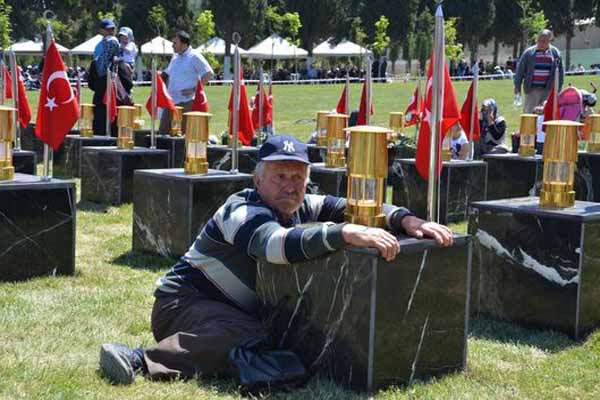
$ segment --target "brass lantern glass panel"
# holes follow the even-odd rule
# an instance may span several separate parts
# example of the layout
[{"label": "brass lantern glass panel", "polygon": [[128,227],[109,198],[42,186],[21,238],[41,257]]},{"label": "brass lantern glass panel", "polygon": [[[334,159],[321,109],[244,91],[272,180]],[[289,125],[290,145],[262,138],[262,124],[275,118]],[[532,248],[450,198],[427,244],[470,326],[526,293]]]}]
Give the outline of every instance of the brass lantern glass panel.
[{"label": "brass lantern glass panel", "polygon": [[86,103],[80,105],[80,109],[81,109],[80,113],[79,124],[80,136],[85,137],[93,137],[94,133],[93,130],[94,108],[95,106],[92,104],[84,104]]},{"label": "brass lantern glass panel", "polygon": [[131,106],[118,106],[118,115],[117,122],[118,130],[117,147],[121,149],[134,149],[134,136],[133,129],[134,122],[135,108]]},{"label": "brass lantern glass panel", "polygon": [[535,146],[536,137],[537,133],[537,114],[521,114],[520,130],[519,155],[527,157],[531,156],[535,156],[536,151]]},{"label": "brass lantern glass panel", "polygon": [[209,134],[209,121],[212,116],[210,113],[198,112],[189,112],[184,114],[185,125],[186,157],[184,168],[185,173],[189,175],[204,174],[208,173],[207,149]]},{"label": "brass lantern glass panel", "polygon": [[12,144],[15,137],[15,127],[13,123],[13,114],[16,109],[4,106],[0,106],[0,181],[12,180],[14,177],[14,168],[12,164]]},{"label": "brass lantern glass panel", "polygon": [[135,111],[134,128],[135,129],[141,129],[145,126],[145,122],[143,118],[143,106],[140,104],[134,104]]},{"label": "brass lantern glass panel", "polygon": [[449,131],[444,138],[442,142],[442,146],[441,157],[442,161],[451,161],[452,156],[451,149],[451,134]]},{"label": "brass lantern glass panel", "polygon": [[171,127],[170,132],[172,137],[173,136],[181,136],[182,134],[182,128],[183,114],[184,108],[180,106],[176,106],[174,111],[172,112]]},{"label": "brass lantern glass panel", "polygon": [[316,126],[316,145],[321,146],[327,146],[327,115],[331,113],[328,111],[317,111]]},{"label": "brass lantern glass panel", "polygon": [[327,124],[327,144],[326,167],[335,168],[341,168],[346,166],[346,134],[345,130],[348,124],[348,116],[344,114],[330,114],[326,116]]},{"label": "brass lantern glass panel", "polygon": [[404,126],[404,112],[390,112],[389,126],[392,131],[388,135],[388,141],[391,143],[397,141],[402,133]]},{"label": "brass lantern glass panel", "polygon": [[588,147],[587,148],[588,152],[600,153],[600,114],[594,114],[586,117],[586,125],[588,125],[589,131]]}]

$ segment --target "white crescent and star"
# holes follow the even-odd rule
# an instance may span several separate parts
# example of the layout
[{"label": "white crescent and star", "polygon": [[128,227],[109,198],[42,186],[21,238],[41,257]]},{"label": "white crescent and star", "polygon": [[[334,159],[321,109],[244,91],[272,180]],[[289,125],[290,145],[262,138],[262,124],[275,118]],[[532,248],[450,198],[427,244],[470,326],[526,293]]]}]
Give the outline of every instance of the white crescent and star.
[{"label": "white crescent and star", "polygon": [[50,87],[53,81],[57,79],[63,79],[67,84],[69,89],[70,97],[65,101],[58,104],[56,102],[56,98],[48,97],[48,100],[44,107],[48,107],[51,112],[55,108],[62,104],[66,104],[72,102],[75,98],[70,86],[67,75],[65,71],[55,71],[50,75],[46,84],[46,89],[48,93],[50,91]]}]

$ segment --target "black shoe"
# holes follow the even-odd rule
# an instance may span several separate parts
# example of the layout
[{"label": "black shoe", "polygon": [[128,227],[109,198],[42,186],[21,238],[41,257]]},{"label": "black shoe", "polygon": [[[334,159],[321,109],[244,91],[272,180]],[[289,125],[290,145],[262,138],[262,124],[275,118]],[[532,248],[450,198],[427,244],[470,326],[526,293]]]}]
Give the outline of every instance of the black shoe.
[{"label": "black shoe", "polygon": [[139,367],[135,365],[137,361],[133,350],[124,345],[118,344],[107,344],[109,343],[101,345],[100,356],[100,369],[103,375],[110,381],[115,384],[131,384],[135,378],[136,371]]}]

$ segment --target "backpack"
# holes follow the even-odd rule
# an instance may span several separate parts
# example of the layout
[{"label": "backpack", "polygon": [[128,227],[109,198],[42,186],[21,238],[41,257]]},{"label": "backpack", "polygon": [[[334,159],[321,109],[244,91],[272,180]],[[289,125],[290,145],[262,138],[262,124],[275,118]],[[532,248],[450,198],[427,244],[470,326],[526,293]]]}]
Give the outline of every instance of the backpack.
[{"label": "backpack", "polygon": [[560,117],[561,120],[567,120],[579,122],[584,111],[583,102],[583,97],[580,91],[574,87],[567,87],[558,94],[558,102]]}]

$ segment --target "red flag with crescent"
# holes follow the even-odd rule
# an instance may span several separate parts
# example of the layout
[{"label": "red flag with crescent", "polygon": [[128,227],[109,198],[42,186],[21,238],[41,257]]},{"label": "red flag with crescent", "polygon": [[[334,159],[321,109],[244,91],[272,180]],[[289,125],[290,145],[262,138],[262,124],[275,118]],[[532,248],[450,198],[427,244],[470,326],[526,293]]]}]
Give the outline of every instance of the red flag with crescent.
[{"label": "red flag with crescent", "polygon": [[[29,102],[26,93],[22,77],[20,73],[21,69],[18,68],[19,73],[18,74],[18,118],[20,123],[23,128],[27,128],[31,119],[32,114]],[[5,76],[6,96],[7,100],[12,98],[12,81],[11,76],[7,69],[5,69]]]},{"label": "red flag with crescent", "polygon": [[[263,103],[263,122],[262,120],[263,125],[262,127],[268,126],[272,124],[272,106],[271,102],[272,98],[272,94],[267,96],[263,87],[263,97],[262,95]],[[257,90],[254,101],[254,107],[252,110],[252,120],[254,127],[260,129],[259,124],[259,102],[260,96],[258,87]]]},{"label": "red flag with crescent", "polygon": [[117,118],[118,111],[117,104],[116,96],[117,90],[116,80],[113,78],[111,82],[110,104],[108,104],[107,95],[108,97],[108,90],[106,90],[103,99],[103,104],[105,104],[107,108],[107,113],[108,111],[110,121],[114,123]]},{"label": "red flag with crescent", "polygon": [[47,144],[56,150],[60,147],[65,136],[78,120],[79,116],[79,106],[75,97],[67,76],[65,66],[54,41],[52,40],[45,55],[42,77],[41,91],[39,99],[35,131],[36,136],[43,142]]},{"label": "red flag with crescent", "polygon": [[[238,139],[245,145],[250,145],[254,135],[254,127],[252,121],[252,117],[247,97],[246,90],[241,72],[240,73],[240,89],[239,108],[238,113],[239,117],[238,132]],[[233,100],[234,94],[233,85],[230,94],[228,109],[229,111],[229,131],[231,135],[233,131],[233,114],[235,109]]]},{"label": "red flag with crescent", "polygon": [[424,108],[424,102],[423,102],[420,90],[420,85],[417,85],[405,112],[405,115],[406,127],[414,125],[420,122]]},{"label": "red flag with crescent", "polygon": [[[156,108],[166,108],[172,111],[175,111],[175,106],[171,97],[169,94],[165,84],[161,77],[161,73],[157,71],[156,74]],[[149,114],[154,118],[157,116],[152,114],[152,92],[147,101],[145,106]]]},{"label": "red flag with crescent", "polygon": [[[358,117],[357,121],[357,125],[365,125],[367,119],[366,114],[367,116],[367,92],[366,94],[367,86],[366,80],[363,84],[360,101]],[[370,116],[374,114],[374,106],[371,98]]]},{"label": "red flag with crescent", "polygon": [[337,113],[344,114],[348,114],[348,110],[346,108],[346,100],[348,95],[347,90],[348,89],[345,85],[344,88],[340,97],[337,105],[336,108]]},{"label": "red flag with crescent", "polygon": [[191,106],[191,111],[208,112],[209,110],[209,104],[203,85],[202,80],[198,80],[198,84],[197,84],[195,92],[195,96]]}]

